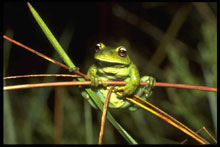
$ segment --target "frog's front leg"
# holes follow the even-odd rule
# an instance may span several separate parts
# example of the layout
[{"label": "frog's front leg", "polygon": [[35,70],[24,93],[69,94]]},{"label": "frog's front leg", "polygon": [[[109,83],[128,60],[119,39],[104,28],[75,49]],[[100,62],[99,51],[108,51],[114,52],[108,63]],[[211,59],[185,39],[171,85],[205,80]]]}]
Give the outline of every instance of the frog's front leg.
[{"label": "frog's front leg", "polygon": [[91,85],[97,87],[99,86],[99,83],[100,81],[105,88],[107,85],[106,80],[107,82],[107,79],[99,76],[98,74],[97,76],[97,71],[98,71],[97,67],[95,64],[91,66],[88,71],[87,75],[91,82]]},{"label": "frog's front leg", "polygon": [[137,95],[142,98],[145,99],[146,99],[152,95],[152,89],[155,87],[156,83],[156,79],[154,77],[148,76],[145,76],[141,77],[140,81],[143,82],[147,82],[145,83],[147,84],[142,86],[141,84],[137,90],[136,95]]},{"label": "frog's front leg", "polygon": [[124,80],[126,83],[126,85],[124,86],[117,86],[113,89],[116,91],[123,91],[122,96],[121,94],[120,98],[124,98],[126,96],[133,95],[139,85],[140,78],[138,70],[135,64],[131,63],[129,67],[128,68],[129,73],[128,77]]},{"label": "frog's front leg", "polygon": [[[99,83],[100,80],[103,84],[104,86],[105,84],[105,83],[102,79],[101,80],[97,74],[97,67],[94,63],[94,65],[92,65],[89,69],[87,73],[88,78],[90,79],[91,83],[92,86],[97,87]],[[81,90],[81,95],[86,99],[87,99],[90,104],[96,109],[97,109],[97,106],[96,105],[93,101],[89,95],[85,90]]]},{"label": "frog's front leg", "polygon": [[[142,82],[146,82],[146,85],[140,85],[136,91],[135,94],[136,95],[146,100],[148,98],[152,95],[152,89],[155,87],[156,83],[156,79],[154,77],[148,76],[144,76],[142,77],[141,77],[140,81]],[[130,111],[134,111],[138,109],[138,106],[135,105],[130,107],[129,108]]]}]

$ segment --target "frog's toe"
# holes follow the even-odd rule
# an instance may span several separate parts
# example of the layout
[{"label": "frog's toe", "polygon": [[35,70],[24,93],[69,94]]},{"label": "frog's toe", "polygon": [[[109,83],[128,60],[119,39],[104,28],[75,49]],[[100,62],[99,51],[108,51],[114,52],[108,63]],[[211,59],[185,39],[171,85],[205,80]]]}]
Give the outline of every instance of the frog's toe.
[{"label": "frog's toe", "polygon": [[91,79],[91,85],[97,87],[99,83],[98,82],[98,78],[94,77],[92,78]]},{"label": "frog's toe", "polygon": [[91,79],[91,85],[94,86],[95,86],[95,82],[94,79]]},{"label": "frog's toe", "polygon": [[86,91],[81,91],[81,95],[86,99],[89,100],[90,98],[90,97]]},{"label": "frog's toe", "polygon": [[128,97],[133,95],[133,91],[132,93],[131,89],[125,89],[120,97],[120,98],[124,98],[128,96]]},{"label": "frog's toe", "polygon": [[142,77],[140,81],[146,82],[146,83],[145,87],[148,88],[153,88],[154,87],[156,83],[156,79],[150,76],[146,76]]},{"label": "frog's toe", "polygon": [[152,77],[150,77],[149,80],[149,86],[153,88],[154,86],[155,88],[156,83],[156,79]]},{"label": "frog's toe", "polygon": [[[115,91],[113,92],[118,92],[123,90],[121,87],[117,86],[115,86],[113,90]],[[120,94],[117,93],[117,97],[120,99],[124,97],[124,93],[123,95],[124,92],[123,92]]]},{"label": "frog's toe", "polygon": [[91,81],[91,85],[94,86],[94,79],[92,78],[89,80]]},{"label": "frog's toe", "polygon": [[150,90],[144,90],[144,94],[146,98],[147,96],[147,98],[151,96],[152,95],[152,91]]},{"label": "frog's toe", "polygon": [[124,87],[116,86],[114,88],[115,93],[116,92],[124,90]]},{"label": "frog's toe", "polygon": [[95,78],[95,86],[97,87],[99,84],[99,79],[97,78]]},{"label": "frog's toe", "polygon": [[121,95],[118,95],[117,98],[119,99],[123,99],[125,97],[122,93]]}]

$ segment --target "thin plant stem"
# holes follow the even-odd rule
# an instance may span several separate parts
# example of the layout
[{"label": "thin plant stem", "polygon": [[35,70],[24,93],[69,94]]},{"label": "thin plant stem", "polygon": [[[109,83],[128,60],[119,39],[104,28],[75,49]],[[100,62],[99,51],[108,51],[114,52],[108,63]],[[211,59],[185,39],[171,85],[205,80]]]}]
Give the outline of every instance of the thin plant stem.
[{"label": "thin plant stem", "polygon": [[[53,82],[45,83],[27,84],[16,85],[8,86],[4,86],[4,90],[15,90],[20,89],[35,88],[40,87],[57,86],[62,86],[85,85],[91,85],[91,81],[67,81],[65,82]],[[178,88],[191,89],[196,90],[200,90],[213,92],[217,92],[217,88],[202,86],[189,85],[183,84],[167,83],[157,82],[156,85],[158,87],[163,87]],[[105,82],[109,85],[124,85],[127,83],[124,81],[107,81]],[[140,85],[146,85],[146,82],[141,82]],[[100,83],[99,81],[99,85],[102,85],[101,81]]]},{"label": "thin plant stem", "polygon": [[[33,49],[32,49],[29,47],[25,45],[24,45],[21,43],[10,38],[5,35],[3,35],[3,38],[6,39],[11,42],[31,52],[49,61],[62,67],[68,70],[69,70],[69,67],[60,62],[56,61],[57,60],[52,59],[49,57]],[[88,77],[84,74],[83,74],[80,72],[76,70],[73,70],[75,71],[71,71],[81,76],[86,79],[88,79]]]},{"label": "thin plant stem", "polygon": [[32,74],[30,75],[25,75],[11,76],[6,77],[2,78],[5,80],[12,79],[23,78],[38,77],[66,77],[77,78],[81,76],[69,74]]},{"label": "thin plant stem", "polygon": [[[180,144],[183,144],[187,142],[189,140],[187,139],[183,140]],[[200,128],[200,129],[195,132],[198,133],[204,128]]]},{"label": "thin plant stem", "polygon": [[126,101],[127,100],[133,103],[150,112],[159,117],[170,124],[177,128],[183,132],[190,136],[197,141],[202,144],[209,144],[209,142],[204,139],[193,131],[177,120],[168,114],[157,107],[153,105],[147,101],[142,99],[139,97],[135,95],[134,96],[133,98],[126,97]]},{"label": "thin plant stem", "polygon": [[54,106],[54,142],[55,144],[59,144],[62,143],[63,131],[63,113],[64,109],[63,102],[65,98],[63,95],[64,91],[64,87],[59,87],[61,88],[56,87],[55,89]]},{"label": "thin plant stem", "polygon": [[216,144],[217,144],[217,141],[213,136],[206,128],[207,127],[203,126],[204,131],[210,136],[210,139],[211,137]]},{"label": "thin plant stem", "polygon": [[104,131],[104,128],[106,117],[108,105],[111,94],[112,91],[114,87],[111,87],[111,89],[109,89],[108,94],[107,94],[103,108],[101,122],[101,126],[99,135],[99,139],[98,144],[102,145],[100,144],[102,144],[102,140]]},{"label": "thin plant stem", "polygon": [[[215,143],[216,144],[217,144],[217,140],[212,136],[214,135],[210,135],[212,134],[207,130],[205,126],[203,126],[203,127],[196,131],[196,133],[198,133],[202,131],[203,130],[207,133],[210,138],[212,138],[212,139]],[[183,140],[180,144],[183,144],[187,142],[189,140],[187,139]]]}]

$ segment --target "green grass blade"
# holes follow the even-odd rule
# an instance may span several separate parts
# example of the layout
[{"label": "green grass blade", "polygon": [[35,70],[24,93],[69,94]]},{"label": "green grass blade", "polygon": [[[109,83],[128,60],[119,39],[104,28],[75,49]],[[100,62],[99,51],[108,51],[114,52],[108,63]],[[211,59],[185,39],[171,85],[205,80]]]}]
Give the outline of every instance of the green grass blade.
[{"label": "green grass blade", "polygon": [[70,70],[74,70],[78,69],[76,67],[68,56],[59,43],[54,36],[45,23],[36,11],[28,1],[27,4],[32,14],[39,25],[48,39],[49,39],[50,42],[62,58],[66,64],[70,67]]},{"label": "green grass blade", "polygon": [[85,139],[86,137],[85,141],[86,139],[86,144],[92,144],[96,143],[93,141],[95,141],[93,135],[93,129],[92,114],[91,109],[92,109],[90,104],[88,102],[84,101],[84,113],[85,125],[84,123],[85,127],[85,132],[86,136]]},{"label": "green grass blade", "polygon": [[[29,8],[33,15],[36,20],[47,37],[53,46],[56,50],[61,56],[64,61],[70,68],[70,69],[74,69],[75,65],[72,62],[68,56],[62,48],[61,46],[55,38],[52,33],[43,21],[39,15],[36,11],[31,5],[30,3],[27,3]],[[109,111],[107,114],[107,118],[112,124],[119,132],[128,142],[133,144],[137,144],[137,143],[128,133],[114,118]],[[90,89],[92,88],[89,88],[85,89],[90,96],[96,104],[101,111],[102,111],[103,105],[98,95],[95,95],[97,94]],[[79,81],[84,81],[86,80],[82,78],[78,78]]]},{"label": "green grass blade", "polygon": [[[3,107],[4,111],[3,115],[4,119],[3,123],[4,127],[4,132],[3,130],[4,135],[3,136],[3,140],[4,144],[16,144],[17,142],[15,127],[16,124],[14,120],[13,112],[13,107],[11,107],[11,99],[9,95],[8,96],[8,92],[4,91],[4,97],[3,95],[4,100]],[[4,77],[5,77],[8,66],[10,50],[11,50],[11,44],[13,43],[4,40],[4,59]],[[7,30],[5,34],[10,37],[13,38],[13,34],[14,34],[12,30],[8,29]],[[6,81],[4,81],[4,85],[6,85]]]}]

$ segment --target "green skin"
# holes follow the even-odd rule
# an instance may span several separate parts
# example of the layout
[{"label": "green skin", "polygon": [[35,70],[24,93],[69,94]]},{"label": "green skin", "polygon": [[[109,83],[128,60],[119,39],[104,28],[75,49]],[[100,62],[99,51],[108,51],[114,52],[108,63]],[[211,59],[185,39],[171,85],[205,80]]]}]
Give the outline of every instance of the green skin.
[{"label": "green skin", "polygon": [[[123,108],[128,107],[132,111],[137,109],[137,106],[123,99],[123,98],[127,96],[131,96],[134,94],[139,96],[145,99],[149,97],[152,93],[152,89],[155,85],[156,81],[155,78],[149,76],[145,76],[140,79],[139,72],[135,64],[132,62],[127,54],[126,49],[122,46],[115,48],[108,47],[101,43],[99,44],[99,50],[95,53],[94,57],[96,61],[89,69],[87,73],[88,78],[91,80],[92,89],[101,97],[101,101],[104,103],[109,89],[103,88],[103,86],[108,88],[112,86],[107,86],[105,81],[110,80],[122,80],[126,81],[126,86],[118,86],[114,87],[114,91],[123,91],[122,95],[120,96],[115,93],[112,93],[109,102],[109,108]],[[93,107],[97,108],[92,100],[87,93],[83,90],[82,94],[89,102]],[[144,81],[149,83],[144,86],[139,85],[140,81]],[[120,55],[121,48],[125,53]],[[102,85],[98,85],[98,81],[102,81]]]}]

